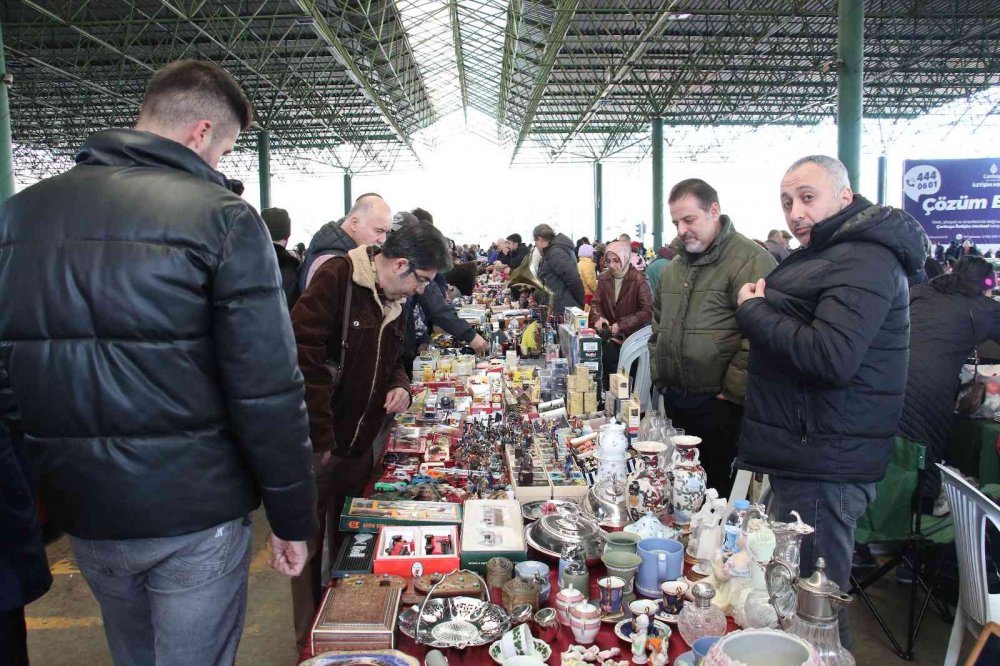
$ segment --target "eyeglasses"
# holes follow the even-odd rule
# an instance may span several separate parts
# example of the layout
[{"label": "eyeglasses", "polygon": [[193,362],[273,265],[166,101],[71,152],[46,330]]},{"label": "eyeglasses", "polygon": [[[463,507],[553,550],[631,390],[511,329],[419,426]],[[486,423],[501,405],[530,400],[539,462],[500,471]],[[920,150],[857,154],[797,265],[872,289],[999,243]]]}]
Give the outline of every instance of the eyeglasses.
[{"label": "eyeglasses", "polygon": [[424,289],[434,280],[428,277],[417,274],[411,265],[404,273],[403,278],[409,275],[413,275],[417,283],[419,291]]}]

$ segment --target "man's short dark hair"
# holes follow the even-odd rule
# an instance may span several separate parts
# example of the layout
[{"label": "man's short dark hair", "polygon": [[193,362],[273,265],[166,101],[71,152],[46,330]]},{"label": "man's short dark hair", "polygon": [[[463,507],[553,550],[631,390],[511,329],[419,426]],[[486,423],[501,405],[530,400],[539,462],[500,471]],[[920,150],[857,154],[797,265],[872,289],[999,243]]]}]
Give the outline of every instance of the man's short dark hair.
[{"label": "man's short dark hair", "polygon": [[517,243],[519,245],[523,243],[522,238],[518,233],[513,233],[506,237],[506,241]]},{"label": "man's short dark hair", "polygon": [[555,237],[555,232],[548,224],[540,224],[535,227],[532,234],[533,238],[541,238],[549,242],[551,242]]},{"label": "man's short dark hair", "polygon": [[391,259],[405,258],[409,261],[412,269],[429,270],[444,272],[452,267],[450,252],[444,237],[433,225],[425,222],[406,225],[388,235],[381,251],[385,257]]},{"label": "man's short dark hair", "polygon": [[140,113],[140,118],[154,118],[158,123],[172,125],[205,119],[220,123],[236,124],[240,130],[246,130],[251,125],[253,118],[252,106],[239,84],[230,73],[214,63],[194,60],[179,60],[166,65],[156,72],[148,84]]},{"label": "man's short dark hair", "polygon": [[772,229],[768,234],[767,239],[775,241],[781,240],[783,237],[781,231],[777,229]]},{"label": "man's short dark hair", "polygon": [[434,222],[433,217],[427,210],[417,207],[419,208],[415,208],[411,211],[413,215],[417,217],[417,219],[423,222],[433,225]]},{"label": "man's short dark hair", "polygon": [[719,204],[719,199],[717,191],[706,182],[700,179],[693,178],[680,181],[671,189],[668,201],[668,204],[673,203],[687,196],[694,196],[699,202],[699,207],[707,212],[712,204]]}]

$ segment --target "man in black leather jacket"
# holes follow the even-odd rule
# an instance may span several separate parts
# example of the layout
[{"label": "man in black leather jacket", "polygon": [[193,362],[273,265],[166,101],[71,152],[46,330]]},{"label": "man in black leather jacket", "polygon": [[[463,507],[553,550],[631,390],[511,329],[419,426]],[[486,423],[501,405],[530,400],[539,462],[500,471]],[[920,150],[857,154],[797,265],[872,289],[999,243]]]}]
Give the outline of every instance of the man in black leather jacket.
[{"label": "man in black leather jacket", "polygon": [[261,218],[215,168],[251,121],[251,105],[232,76],[214,64],[181,60],[164,67],[152,78],[135,128],[100,131],[87,139],[72,170],[27,188],[0,207],[0,303],[0,331],[0,415],[8,427],[23,436],[51,519],[69,534],[79,567],[100,603],[109,645],[116,664],[190,663],[232,664],[242,631],[251,540],[248,515],[263,501],[272,530],[273,566],[285,575],[297,575],[306,560],[305,540],[315,528],[315,495],[303,384],[273,248]]}]

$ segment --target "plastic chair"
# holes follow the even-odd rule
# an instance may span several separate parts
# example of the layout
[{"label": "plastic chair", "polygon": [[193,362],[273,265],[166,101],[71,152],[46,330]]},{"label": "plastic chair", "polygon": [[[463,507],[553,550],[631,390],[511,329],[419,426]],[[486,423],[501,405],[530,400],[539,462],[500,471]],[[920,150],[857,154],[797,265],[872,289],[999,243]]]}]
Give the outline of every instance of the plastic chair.
[{"label": "plastic chair", "polygon": [[638,366],[633,391],[638,392],[641,402],[641,410],[645,412],[653,407],[651,396],[651,376],[649,362],[648,341],[652,333],[652,326],[646,326],[631,334],[623,343],[620,351],[616,373],[628,373],[634,363],[638,361]]},{"label": "plastic chair", "polygon": [[987,518],[1000,530],[1000,508],[981,492],[951,468],[938,464],[942,475],[942,481],[956,525],[956,542],[959,567],[959,598],[944,664],[949,666],[957,664],[965,628],[976,635],[985,623],[1000,621],[1000,594],[989,594],[985,556],[986,526]]}]

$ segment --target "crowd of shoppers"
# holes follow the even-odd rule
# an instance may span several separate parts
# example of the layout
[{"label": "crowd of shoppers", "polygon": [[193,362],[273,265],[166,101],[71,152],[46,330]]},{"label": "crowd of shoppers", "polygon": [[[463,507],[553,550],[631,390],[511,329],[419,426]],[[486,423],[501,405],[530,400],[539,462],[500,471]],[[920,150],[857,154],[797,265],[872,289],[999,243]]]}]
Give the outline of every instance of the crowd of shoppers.
[{"label": "crowd of shoppers", "polygon": [[[387,417],[410,406],[408,367],[435,325],[482,354],[487,340],[454,313],[454,293],[470,294],[479,271],[531,270],[556,317],[567,307],[587,309],[590,324],[604,334],[603,377],[616,368],[622,342],[645,325],[653,327],[648,350],[654,389],[675,424],[702,438],[701,457],[710,485],[727,496],[736,468],[770,474],[772,518],[786,521],[795,510],[816,532],[802,544],[801,571],[807,576],[820,555],[833,582],[848,590],[854,526],[872,500],[897,436],[929,446],[931,461],[944,459],[961,364],[981,342],[1000,339],[1000,306],[990,298],[997,276],[971,240],[959,236],[937,256],[914,218],[853,193],[843,163],[818,154],[789,166],[777,190],[788,231],[774,229],[764,243],[744,237],[723,210],[717,190],[702,179],[682,180],[670,190],[669,209],[677,238],[652,253],[624,234],[610,243],[570,238],[544,223],[533,227],[530,246],[515,232],[483,249],[446,240],[424,208],[396,213],[378,193],[363,194],[344,217],[324,225],[305,246],[288,249],[292,220],[280,207],[257,212],[241,198],[242,186],[216,169],[252,121],[252,107],[235,80],[215,64],[180,60],[153,75],[134,128],[100,131],[86,140],[71,171],[24,189],[0,208],[0,301],[19,304],[0,313],[0,496],[4,496],[4,538],[16,545],[0,553],[0,663],[26,664],[24,607],[51,586],[34,503],[36,492],[55,525],[67,532],[80,570],[100,604],[107,641],[116,663],[233,663],[245,616],[251,514],[262,502],[271,528],[272,568],[291,578],[296,639],[302,647],[320,599],[324,543],[334,553],[340,541],[336,521],[345,497],[362,491],[381,457],[377,436]],[[929,463],[924,499],[936,498],[940,481]],[[842,615],[842,641],[850,647],[849,629]]]}]

